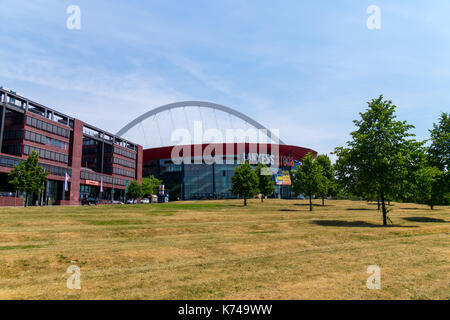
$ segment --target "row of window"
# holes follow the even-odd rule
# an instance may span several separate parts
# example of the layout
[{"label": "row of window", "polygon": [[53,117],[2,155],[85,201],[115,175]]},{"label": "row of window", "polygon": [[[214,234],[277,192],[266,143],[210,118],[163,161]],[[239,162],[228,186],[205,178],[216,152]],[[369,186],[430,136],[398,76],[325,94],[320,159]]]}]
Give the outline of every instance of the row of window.
[{"label": "row of window", "polygon": [[38,143],[43,144],[61,149],[62,150],[67,151],[68,149],[68,143],[56,139],[50,138],[40,134],[29,131],[25,131],[25,139],[31,141]]},{"label": "row of window", "polygon": [[3,144],[2,148],[2,152],[5,153],[15,155],[21,155],[22,151],[22,149],[21,144]]},{"label": "row of window", "polygon": [[4,156],[0,156],[0,166],[5,167],[13,168],[15,164],[16,165],[19,165],[21,161],[21,160],[8,157]]},{"label": "row of window", "polygon": [[117,147],[114,147],[114,153],[118,154],[131,159],[136,160],[136,153],[131,152]]},{"label": "row of window", "polygon": [[113,160],[115,164],[117,164],[128,167],[134,169],[136,168],[136,166],[135,162],[125,160],[120,158],[114,157]]},{"label": "row of window", "polygon": [[[61,176],[65,176],[66,171],[70,176],[71,174],[71,170],[66,168],[59,167],[45,164],[40,164],[44,171],[48,172],[51,174]],[[4,156],[0,156],[0,166],[5,167],[13,168],[15,164],[16,165],[19,165],[21,161],[20,159],[15,159],[10,157]]]},{"label": "row of window", "polygon": [[91,145],[95,145],[99,144],[99,142],[95,140],[89,138],[83,137],[83,142],[81,143],[85,146]]},{"label": "row of window", "polygon": [[27,116],[26,123],[26,124],[35,128],[49,132],[63,137],[69,138],[70,136],[70,130],[62,128],[56,125],[51,124],[33,117]]},{"label": "row of window", "polygon": [[[127,185],[126,184],[126,180],[109,176],[107,176],[103,175],[103,182],[105,183],[123,186]],[[100,182],[101,180],[101,175],[96,173],[90,172],[81,171],[80,176],[81,179],[87,180],[91,180]]]},{"label": "row of window", "polygon": [[6,140],[22,140],[22,130],[6,130],[5,132],[4,130],[3,139]]},{"label": "row of window", "polygon": [[40,165],[45,169],[43,170],[50,173],[50,174],[64,177],[66,173],[67,172],[70,177],[71,175],[71,171],[70,169],[54,166],[44,164]]},{"label": "row of window", "polygon": [[23,154],[28,155],[35,151],[37,152],[40,158],[46,159],[50,160],[64,163],[68,163],[68,155],[62,154],[55,152],[38,148],[32,146],[24,145],[24,147]]},{"label": "row of window", "polygon": [[113,173],[116,174],[123,176],[129,177],[131,178],[135,178],[135,173],[134,171],[130,171],[119,168],[114,167],[113,169]]}]

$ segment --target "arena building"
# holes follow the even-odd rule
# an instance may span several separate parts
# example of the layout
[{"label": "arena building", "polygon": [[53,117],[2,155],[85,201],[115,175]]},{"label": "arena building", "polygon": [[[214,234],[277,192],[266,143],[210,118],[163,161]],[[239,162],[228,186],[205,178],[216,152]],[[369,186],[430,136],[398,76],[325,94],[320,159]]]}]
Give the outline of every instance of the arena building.
[{"label": "arena building", "polygon": [[[189,122],[188,118],[192,119],[193,115],[195,108],[209,109],[213,111],[214,118],[212,122],[217,126],[220,120],[228,121],[228,116],[238,118],[248,130],[242,130],[247,136],[230,140],[222,139],[215,143],[198,143],[204,135],[196,136],[196,132],[201,131],[201,125],[196,128],[194,122],[193,138],[183,139],[194,143],[179,143],[173,146],[164,146],[153,148],[145,148],[143,155],[143,176],[147,177],[153,175],[164,182],[165,192],[169,194],[170,200],[216,199],[221,198],[235,198],[236,195],[231,194],[231,178],[234,174],[234,168],[247,160],[252,166],[256,166],[258,162],[263,162],[269,167],[276,189],[272,197],[287,198],[293,197],[291,190],[291,172],[309,152],[315,157],[318,153],[311,149],[288,145],[278,138],[278,134],[266,128],[255,120],[236,110],[225,106],[209,102],[199,101],[184,101],[161,106],[151,110],[138,117],[118,131],[117,135],[123,136],[131,129],[138,126],[142,128],[156,127],[160,136],[160,125],[156,123],[149,123],[144,126],[142,121],[154,119],[163,112],[171,113],[175,109],[186,113],[184,118]],[[258,142],[249,141],[249,126],[258,131],[252,136],[258,136]],[[173,115],[171,114],[166,122],[173,122]],[[200,114],[201,124],[205,121],[205,116]],[[138,131],[136,138],[140,137],[145,132]],[[220,132],[215,131],[214,136],[221,136]],[[227,122],[228,131],[232,124]],[[190,127],[190,123],[185,123],[185,127]],[[216,113],[221,112],[222,116],[218,117]],[[172,124],[173,129],[180,127]],[[265,139],[260,139],[261,132]],[[194,109],[186,111],[190,107]],[[153,140],[159,140],[155,136]],[[229,136],[226,134],[221,137]]]},{"label": "arena building", "polygon": [[0,206],[22,206],[24,201],[23,194],[17,194],[13,186],[8,181],[8,174],[15,165],[26,159],[31,152],[35,151],[39,154],[40,164],[49,174],[44,190],[39,196],[35,195],[34,199],[30,199],[30,203],[40,203],[46,205],[64,205],[79,204],[81,198],[85,196],[100,201],[112,200],[125,201],[125,190],[129,182],[135,179],[141,182],[142,176],[142,169],[143,151],[142,146],[100,129],[26,98],[8,89],[0,87]]},{"label": "arena building", "polygon": [[[313,150],[296,146],[248,143],[235,143],[231,144],[209,144],[182,146],[175,146],[147,149],[143,151],[143,176],[154,176],[162,180],[165,186],[165,192],[169,194],[171,200],[180,199],[184,200],[236,198],[230,191],[231,187],[231,178],[234,174],[234,168],[247,160],[254,168],[260,161],[269,167],[276,188],[272,197],[287,198],[292,198],[290,174],[309,152],[314,156],[318,154]],[[199,149],[203,152],[201,156],[194,156]],[[214,150],[212,154],[208,152],[208,148]],[[182,153],[188,151],[189,157]]]}]

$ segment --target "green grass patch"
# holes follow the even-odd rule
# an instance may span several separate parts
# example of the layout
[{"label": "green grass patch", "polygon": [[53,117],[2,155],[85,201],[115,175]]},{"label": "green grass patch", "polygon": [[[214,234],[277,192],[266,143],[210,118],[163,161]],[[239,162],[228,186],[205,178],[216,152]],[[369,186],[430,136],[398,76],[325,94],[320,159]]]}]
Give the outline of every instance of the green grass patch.
[{"label": "green grass patch", "polygon": [[40,248],[45,247],[42,245],[17,245],[13,246],[0,246],[0,249],[1,251],[6,250],[16,250],[27,249]]},{"label": "green grass patch", "polygon": [[83,223],[91,225],[102,226],[108,226],[127,225],[140,225],[145,223],[147,223],[142,221],[136,220],[132,220],[118,219],[116,220],[82,220]]}]

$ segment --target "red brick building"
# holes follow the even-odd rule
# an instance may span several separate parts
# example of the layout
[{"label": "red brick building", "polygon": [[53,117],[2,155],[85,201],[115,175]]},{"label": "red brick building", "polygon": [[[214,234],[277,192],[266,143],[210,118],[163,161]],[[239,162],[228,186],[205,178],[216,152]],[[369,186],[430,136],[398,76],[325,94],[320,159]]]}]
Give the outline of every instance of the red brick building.
[{"label": "red brick building", "polygon": [[[109,201],[113,200],[124,201],[126,185],[134,179],[142,181],[142,161],[143,155],[142,146],[138,145],[33,101],[31,101],[8,89],[0,87],[0,205],[23,205],[23,196],[17,195],[12,185],[8,183],[8,174],[17,163],[26,159],[31,152],[36,151],[40,158],[40,164],[49,174],[45,188],[41,195],[34,197],[33,202],[39,202],[49,205],[66,205],[79,204],[82,196],[86,195],[102,201]],[[66,174],[71,177],[66,179]]]}]

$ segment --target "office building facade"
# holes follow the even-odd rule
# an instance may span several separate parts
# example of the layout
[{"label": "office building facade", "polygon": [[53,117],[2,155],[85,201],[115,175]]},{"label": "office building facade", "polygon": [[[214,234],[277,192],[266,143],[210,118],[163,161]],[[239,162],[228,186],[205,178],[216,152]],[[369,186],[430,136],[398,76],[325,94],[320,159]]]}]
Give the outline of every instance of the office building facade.
[{"label": "office building facade", "polygon": [[29,202],[49,205],[72,205],[79,204],[82,197],[87,196],[106,202],[115,200],[124,202],[127,185],[134,179],[141,181],[142,177],[142,169],[143,151],[142,146],[126,140],[48,107],[26,98],[8,89],[0,87],[0,205],[23,205],[23,195],[16,192],[8,180],[8,174],[13,169],[14,165],[23,161],[34,151],[39,154],[39,163],[45,171],[49,172],[48,180],[42,193],[36,196]]}]

